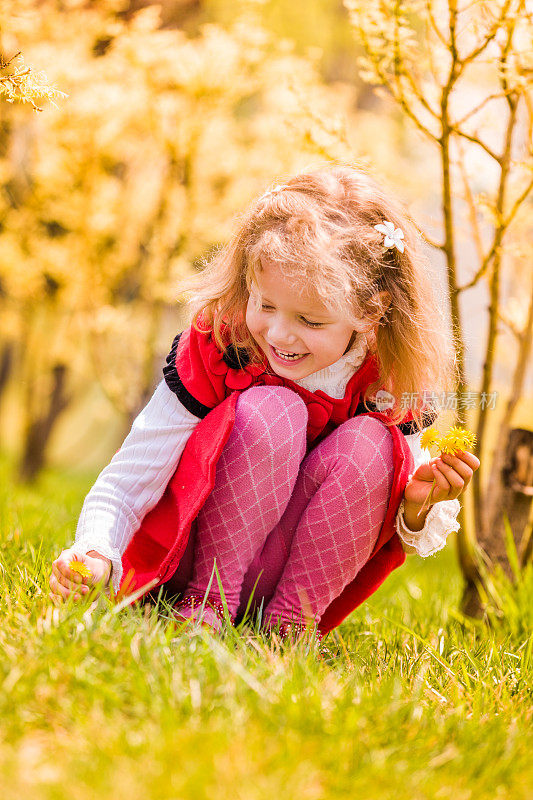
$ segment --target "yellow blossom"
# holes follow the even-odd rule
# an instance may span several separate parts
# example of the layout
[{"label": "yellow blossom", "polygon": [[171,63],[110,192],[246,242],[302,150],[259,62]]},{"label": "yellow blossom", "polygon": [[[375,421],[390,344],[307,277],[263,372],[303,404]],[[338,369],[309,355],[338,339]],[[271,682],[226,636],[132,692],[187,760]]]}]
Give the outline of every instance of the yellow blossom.
[{"label": "yellow blossom", "polygon": [[439,440],[439,431],[434,428],[428,428],[423,431],[420,442],[422,449],[426,449],[430,447],[438,444]]},{"label": "yellow blossom", "polygon": [[85,563],[74,558],[69,564],[69,568],[71,571],[79,573],[83,577],[91,577],[92,573]]},{"label": "yellow blossom", "polygon": [[466,429],[464,429],[453,425],[440,440],[438,446],[442,453],[447,453],[453,455],[460,450],[466,450],[472,448],[476,441],[476,435]]},{"label": "yellow blossom", "polygon": [[447,433],[441,437],[438,446],[441,454],[449,454],[454,455],[456,448],[455,440],[453,436],[450,437]]},{"label": "yellow blossom", "polygon": [[475,444],[477,438],[475,434],[467,429],[458,427],[452,427],[448,433],[449,435],[454,437],[457,445],[457,449],[471,449]]}]

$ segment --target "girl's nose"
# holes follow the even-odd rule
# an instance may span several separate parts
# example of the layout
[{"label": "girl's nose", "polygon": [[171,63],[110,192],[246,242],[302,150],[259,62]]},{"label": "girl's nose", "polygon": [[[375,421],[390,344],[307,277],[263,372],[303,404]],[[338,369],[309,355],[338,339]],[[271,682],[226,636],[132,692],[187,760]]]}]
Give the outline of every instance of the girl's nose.
[{"label": "girl's nose", "polygon": [[288,345],[294,342],[296,338],[292,331],[289,323],[281,318],[272,319],[269,329],[269,337],[270,343],[279,348],[282,349],[284,345]]}]

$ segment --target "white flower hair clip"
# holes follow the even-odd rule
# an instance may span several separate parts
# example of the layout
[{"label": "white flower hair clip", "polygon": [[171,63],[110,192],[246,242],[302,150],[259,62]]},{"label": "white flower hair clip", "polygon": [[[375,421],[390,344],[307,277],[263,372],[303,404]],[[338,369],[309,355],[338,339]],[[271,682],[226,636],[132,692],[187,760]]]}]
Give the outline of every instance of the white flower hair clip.
[{"label": "white flower hair clip", "polygon": [[381,224],[378,224],[374,226],[376,230],[384,235],[384,245],[386,249],[397,248],[402,254],[406,248],[403,241],[404,237],[404,234],[401,228],[395,228],[393,223],[389,221],[385,221]]}]

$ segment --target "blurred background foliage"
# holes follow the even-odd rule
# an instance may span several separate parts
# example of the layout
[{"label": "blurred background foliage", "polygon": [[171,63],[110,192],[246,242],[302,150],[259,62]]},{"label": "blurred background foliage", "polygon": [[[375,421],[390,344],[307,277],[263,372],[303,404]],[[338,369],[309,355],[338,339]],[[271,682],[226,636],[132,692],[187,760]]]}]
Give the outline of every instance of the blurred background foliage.
[{"label": "blurred background foliage", "polygon": [[[471,3],[417,0],[358,3],[349,0],[97,0],[2,0],[0,7],[0,293],[0,448],[16,453],[21,477],[32,481],[47,462],[93,471],[107,461],[156,385],[170,342],[185,321],[177,290],[180,279],[196,269],[226,240],[236,215],[255,197],[288,173],[331,160],[350,160],[366,165],[400,195],[423,230],[439,303],[450,309],[455,334],[462,314],[463,389],[499,391],[497,407],[487,415],[486,471],[503,423],[532,428],[531,374],[522,368],[519,391],[509,389],[531,333],[531,121],[532,117],[531,4],[522,0]],[[425,126],[456,48],[476,48],[476,41],[486,42],[450,94],[454,116],[473,124],[459,137],[449,130],[452,197],[447,210],[442,195],[442,162],[433,138],[412,122],[417,113]],[[511,142],[504,138],[510,97],[516,98]],[[510,225],[499,225],[516,197],[523,197]],[[453,209],[454,247],[441,243]],[[463,421],[475,427],[476,408]],[[450,253],[457,287],[450,285]],[[504,401],[511,391],[514,401],[510,412]],[[482,250],[496,240],[487,261]],[[474,139],[487,135],[485,148]]]},{"label": "blurred background foliage", "polygon": [[357,77],[356,51],[341,3],[174,2],[151,3],[18,1],[2,4],[1,48],[5,61],[21,50],[27,63],[44,70],[50,83],[69,95],[35,113],[29,105],[3,104],[0,137],[1,198],[0,269],[2,386],[11,395],[0,410],[3,444],[21,451],[21,474],[32,478],[46,459],[86,466],[99,464],[116,445],[152,390],[173,334],[182,322],[175,294],[178,281],[226,239],[234,216],[278,176],[330,158],[360,158],[377,161],[383,173],[396,171],[399,133],[393,121],[360,107],[380,106]]}]

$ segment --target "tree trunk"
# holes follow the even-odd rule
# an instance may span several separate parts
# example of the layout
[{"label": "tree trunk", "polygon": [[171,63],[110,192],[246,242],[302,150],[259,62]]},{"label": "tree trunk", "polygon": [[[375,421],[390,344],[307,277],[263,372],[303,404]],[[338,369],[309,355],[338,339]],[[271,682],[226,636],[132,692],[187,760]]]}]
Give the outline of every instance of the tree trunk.
[{"label": "tree trunk", "polygon": [[[456,344],[456,358],[458,378],[457,392],[461,394],[466,390],[467,386],[464,358],[464,338],[459,303],[455,249],[454,224],[451,173],[450,142],[451,133],[448,118],[448,93],[441,99],[443,135],[440,140],[443,189],[443,214],[445,239],[443,248],[447,265],[448,292],[453,336]],[[479,562],[480,555],[475,532],[469,525],[462,505],[459,517],[460,528],[456,541],[458,560],[464,580],[463,591],[460,606],[465,615],[478,618],[484,614],[483,602],[478,588],[482,581]],[[466,413],[464,408],[460,407],[455,412],[454,425],[464,425]]]},{"label": "tree trunk", "polygon": [[[500,164],[500,177],[494,212],[498,221],[494,237],[494,255],[492,263],[492,272],[489,283],[490,302],[488,311],[489,315],[489,322],[482,375],[481,396],[488,396],[492,387],[501,300],[501,275],[503,252],[502,245],[507,226],[504,221],[509,177],[512,164],[511,160],[513,136],[517,118],[518,96],[512,95],[506,98],[509,108],[503,152]],[[491,537],[487,527],[490,522],[484,513],[484,508],[487,498],[482,496],[481,483],[481,474],[479,470],[473,475],[472,484],[474,507],[474,522],[479,541]],[[476,430],[477,440],[473,453],[479,458],[483,458],[489,408],[480,405]],[[494,468],[499,472],[499,465]]]},{"label": "tree trunk", "polygon": [[526,326],[519,336],[519,351],[512,379],[510,395],[508,399],[493,456],[492,465],[485,497],[485,510],[482,529],[489,529],[493,522],[496,508],[502,505],[499,496],[502,489],[501,478],[501,472],[508,459],[507,451],[511,427],[511,421],[519,401],[523,394],[523,390],[532,347],[533,329],[533,284],[532,282]]},{"label": "tree trunk", "polygon": [[510,431],[507,441],[506,452],[506,460],[501,470],[501,489],[496,507],[492,515],[491,523],[485,534],[484,546],[492,561],[500,565],[509,578],[513,577],[508,558],[505,541],[505,530],[504,513],[508,517],[517,552],[521,550],[528,522],[533,492],[533,432],[526,429],[518,428]]},{"label": "tree trunk", "polygon": [[48,408],[41,416],[31,422],[28,427],[25,439],[23,452],[19,467],[19,477],[23,482],[33,482],[45,464],[47,446],[54,427],[60,415],[70,403],[70,397],[66,396],[65,388],[67,373],[67,367],[63,364],[56,364],[52,371],[52,377],[53,383]]},{"label": "tree trunk", "polygon": [[0,403],[11,374],[14,360],[14,346],[13,342],[6,342],[3,346],[0,355]]},{"label": "tree trunk", "polygon": [[533,558],[533,496],[530,500],[530,504],[528,520],[523,535],[519,554],[521,567],[525,568]]}]

